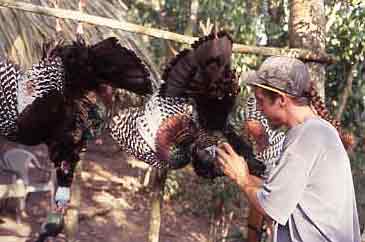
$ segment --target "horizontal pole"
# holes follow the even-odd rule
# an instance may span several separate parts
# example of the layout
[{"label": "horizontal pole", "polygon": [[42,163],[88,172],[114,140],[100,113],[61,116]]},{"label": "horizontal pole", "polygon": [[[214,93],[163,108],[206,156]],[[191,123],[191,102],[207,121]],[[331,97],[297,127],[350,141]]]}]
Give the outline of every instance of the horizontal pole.
[{"label": "horizontal pole", "polygon": [[[0,0],[0,6],[34,13],[44,15],[51,16],[64,19],[68,19],[100,26],[141,34],[182,43],[191,44],[199,38],[184,35],[155,28],[151,28],[127,22],[83,13],[79,11],[45,7],[24,2],[9,0]],[[233,44],[233,52],[245,54],[254,54],[266,56],[285,56],[298,58],[307,61],[311,61],[327,63],[334,63],[337,61],[335,57],[322,52],[315,52],[303,49],[268,47],[262,47],[237,44]]]}]

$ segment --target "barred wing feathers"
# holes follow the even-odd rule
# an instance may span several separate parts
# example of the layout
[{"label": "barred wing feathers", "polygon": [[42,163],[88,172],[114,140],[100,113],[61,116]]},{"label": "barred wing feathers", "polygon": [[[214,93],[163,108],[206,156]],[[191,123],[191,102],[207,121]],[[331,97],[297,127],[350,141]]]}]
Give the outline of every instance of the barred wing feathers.
[{"label": "barred wing feathers", "polygon": [[121,147],[129,154],[132,155],[138,159],[143,161],[155,167],[159,168],[168,167],[168,164],[164,163],[162,160],[158,159],[155,153],[145,141],[142,137],[138,131],[137,126],[137,119],[142,116],[143,112],[140,108],[131,108],[124,110],[114,117],[111,124],[111,135],[114,140],[118,142]]},{"label": "barred wing feathers", "polygon": [[139,159],[155,167],[162,168],[177,168],[183,166],[184,162],[179,158],[181,153],[180,147],[174,147],[179,143],[184,143],[190,136],[186,133],[193,132],[194,122],[195,121],[191,106],[183,99],[170,97],[166,98],[161,97],[158,90],[148,101],[143,107],[127,109],[115,116],[111,125],[111,136],[129,153]]},{"label": "barred wing feathers", "polygon": [[[147,69],[134,52],[121,46],[115,38],[109,38],[90,46],[79,40],[71,44],[65,45],[61,41],[44,44],[43,56],[39,63],[35,64],[28,70],[21,73],[17,67],[7,60],[0,61],[0,134],[24,144],[31,145],[46,143],[49,149],[50,159],[55,163],[56,167],[60,167],[62,162],[66,162],[72,171],[78,159],[78,154],[85,145],[84,133],[87,128],[87,122],[82,99],[89,90],[97,91],[100,86],[104,85],[103,89],[111,93],[105,85],[123,88],[142,94],[152,93],[152,86]],[[63,172],[63,168],[58,170],[58,182],[69,185],[72,178],[72,172]]]},{"label": "barred wing feathers", "polygon": [[12,63],[8,60],[4,59],[5,60],[0,60],[0,104],[1,102],[0,111],[0,134],[9,137],[13,137],[17,131],[17,127],[16,123],[18,114],[17,103],[17,98],[18,82],[21,77],[21,73],[19,69],[16,65]]}]

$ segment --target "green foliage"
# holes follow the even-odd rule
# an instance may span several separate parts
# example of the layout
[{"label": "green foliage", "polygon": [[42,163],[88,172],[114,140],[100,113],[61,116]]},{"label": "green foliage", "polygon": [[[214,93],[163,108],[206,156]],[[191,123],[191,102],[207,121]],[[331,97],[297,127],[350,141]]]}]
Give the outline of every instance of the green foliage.
[{"label": "green foliage", "polygon": [[219,204],[223,204],[227,211],[235,211],[236,216],[243,216],[243,205],[242,203],[244,200],[241,193],[236,185],[229,181],[228,177],[222,177],[211,180],[198,177],[191,169],[189,166],[185,169],[179,170],[169,172],[166,182],[164,194],[164,199],[172,202],[178,205],[178,212],[183,213],[190,213],[199,216],[210,216],[220,208]]},{"label": "green foliage", "polygon": [[[346,86],[346,81],[349,75],[353,75],[352,92],[348,99],[346,108],[341,120],[344,127],[356,134],[357,138],[361,143],[364,138],[365,122],[364,118],[365,110],[365,77],[364,73],[365,37],[365,4],[359,0],[353,0],[345,3],[341,2],[336,2],[327,9],[328,22],[327,42],[327,52],[338,57],[339,61],[335,64],[328,67],[327,70],[326,95],[327,104],[332,108],[335,113],[341,101],[340,96]],[[354,163],[361,166],[365,165],[364,155],[364,148],[359,145],[355,150],[354,154],[351,158]],[[355,72],[349,73],[352,66],[355,66]]]},{"label": "green foliage", "polygon": [[181,183],[184,179],[184,173],[177,170],[173,170],[169,172],[168,173],[164,189],[164,200],[171,200],[178,199],[181,195],[182,191],[183,191]]},{"label": "green foliage", "polygon": [[343,61],[349,64],[354,64],[364,60],[365,48],[364,44],[365,40],[365,35],[364,31],[359,31],[365,29],[365,4],[361,5],[359,0],[353,0],[346,4],[342,3],[338,3],[327,10],[329,14],[328,24],[330,25],[327,35],[327,52],[333,53]]},{"label": "green foliage", "polygon": [[[198,22],[206,23],[208,19],[212,22],[218,25],[219,29],[224,29],[228,31],[236,42],[249,45],[255,45],[256,41],[256,30],[259,17],[254,14],[252,5],[259,5],[259,0],[254,1],[242,0],[199,0]],[[160,8],[153,8],[149,1],[131,1],[130,5],[129,18],[136,22],[145,26],[160,28],[183,34],[187,27],[190,16],[190,1],[180,0],[166,0],[161,2]],[[166,57],[166,51],[164,45],[165,41],[160,39],[150,39],[149,48],[154,54],[156,65],[161,66],[165,64],[163,58]],[[246,71],[248,65],[256,66],[258,57],[255,55],[235,55],[234,63],[239,72]],[[177,51],[187,46],[174,43],[172,45]],[[195,34],[201,36],[201,32]]]},{"label": "green foliage", "polygon": [[164,11],[164,15],[171,20],[173,19],[175,20],[169,22],[168,28],[172,31],[177,32],[183,34],[188,23],[190,11],[190,7],[189,5],[190,1],[182,0],[169,0],[165,2]]},{"label": "green foliage", "polygon": [[236,1],[232,0],[220,1],[216,0],[214,1],[201,1],[201,6],[199,9],[199,21],[205,22],[209,19],[218,24],[218,26],[222,29],[228,30],[232,35],[233,39],[238,42],[248,44],[255,44],[256,39],[255,28],[255,18],[250,14],[248,5],[248,1],[244,0],[238,0]]}]

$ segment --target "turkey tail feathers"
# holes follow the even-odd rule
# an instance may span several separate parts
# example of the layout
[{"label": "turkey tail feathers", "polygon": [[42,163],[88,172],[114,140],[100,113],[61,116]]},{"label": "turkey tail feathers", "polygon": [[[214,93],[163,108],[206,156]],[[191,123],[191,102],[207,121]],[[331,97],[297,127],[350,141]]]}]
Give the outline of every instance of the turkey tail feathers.
[{"label": "turkey tail feathers", "polygon": [[213,33],[200,39],[192,44],[192,49],[186,49],[179,53],[170,63],[165,70],[162,77],[166,83],[166,95],[171,96],[191,96],[198,97],[202,95],[218,98],[222,98],[226,95],[234,95],[238,89],[238,83],[235,79],[235,75],[232,75],[231,64],[231,58],[233,42],[227,32],[222,31],[218,33]]},{"label": "turkey tail feathers", "polygon": [[[191,49],[186,49],[180,52],[167,66],[162,76],[164,82],[143,107],[137,110],[129,109],[116,117],[112,126],[112,135],[124,149],[138,158],[154,166],[175,169],[181,168],[192,161],[193,156],[191,152],[195,152],[196,158],[203,161],[196,164],[198,170],[204,175],[206,170],[212,170],[214,174],[207,174],[208,177],[222,175],[218,168],[213,164],[211,153],[216,147],[215,139],[197,137],[198,129],[222,128],[225,123],[225,119],[233,104],[238,87],[238,83],[231,69],[232,40],[226,32],[212,33],[212,34],[199,40],[193,44]],[[192,145],[196,142],[195,151]]]},{"label": "turkey tail feathers", "polygon": [[162,75],[162,78],[166,83],[165,87],[167,88],[166,95],[171,96],[181,96],[185,95],[186,87],[188,81],[192,79],[197,65],[196,64],[193,55],[192,51],[188,49],[184,49],[183,51],[179,52],[177,56],[171,60],[165,69]]},{"label": "turkey tail feathers", "polygon": [[201,38],[192,45],[192,49],[186,49],[179,53],[170,63],[165,70],[162,76],[165,82],[161,89],[161,94],[165,96],[182,97],[190,97],[195,100],[199,117],[199,122],[207,129],[223,129],[228,114],[231,110],[236,96],[239,92],[239,86],[235,71],[231,69],[231,59],[233,42],[228,33],[222,31],[217,33],[214,32],[207,36]]},{"label": "turkey tail feathers", "polygon": [[92,54],[94,58],[93,60],[97,75],[102,81],[107,81],[111,85],[115,87],[123,88],[141,95],[150,94],[152,93],[152,84],[148,70],[139,57],[131,50],[124,47],[119,44],[117,38],[111,37],[100,42],[90,48]]},{"label": "turkey tail feathers", "polygon": [[56,46],[50,54],[54,57],[61,57],[65,70],[65,96],[81,97],[87,90],[96,90],[102,84],[108,84],[115,87],[122,88],[141,94],[148,94],[152,92],[152,84],[149,77],[149,73],[146,67],[133,51],[121,46],[116,38],[111,37],[90,46],[79,40],[70,45]]}]

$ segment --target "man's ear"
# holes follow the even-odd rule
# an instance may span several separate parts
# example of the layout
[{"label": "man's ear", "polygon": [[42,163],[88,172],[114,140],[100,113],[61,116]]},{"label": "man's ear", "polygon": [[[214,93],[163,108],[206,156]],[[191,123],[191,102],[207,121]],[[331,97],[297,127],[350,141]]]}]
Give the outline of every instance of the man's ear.
[{"label": "man's ear", "polygon": [[288,102],[290,102],[289,97],[285,95],[281,95],[281,93],[278,99],[279,103],[279,105],[282,107],[284,107],[288,105]]}]

